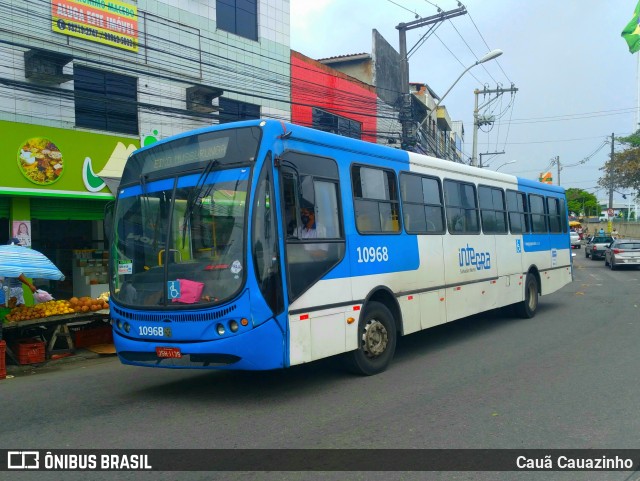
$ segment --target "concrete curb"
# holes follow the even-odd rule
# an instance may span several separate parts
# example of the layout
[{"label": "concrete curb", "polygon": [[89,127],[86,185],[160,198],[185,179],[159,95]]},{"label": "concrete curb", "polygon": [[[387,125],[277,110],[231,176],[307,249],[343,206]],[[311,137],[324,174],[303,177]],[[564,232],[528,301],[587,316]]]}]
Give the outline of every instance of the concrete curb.
[{"label": "concrete curb", "polygon": [[18,365],[7,363],[6,366],[6,371],[7,375],[17,376],[36,373],[40,370],[44,370],[50,368],[62,365],[80,362],[92,359],[112,357],[117,356],[114,354],[102,354],[96,353],[87,349],[76,349],[74,354],[62,357],[47,360],[43,363]]}]

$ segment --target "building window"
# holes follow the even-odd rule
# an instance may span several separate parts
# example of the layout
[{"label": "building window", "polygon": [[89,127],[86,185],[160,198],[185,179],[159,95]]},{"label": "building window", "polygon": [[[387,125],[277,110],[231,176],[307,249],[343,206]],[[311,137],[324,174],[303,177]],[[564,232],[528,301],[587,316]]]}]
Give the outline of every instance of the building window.
[{"label": "building window", "polygon": [[357,139],[361,139],[362,133],[362,128],[361,123],[323,110],[318,108],[312,108],[312,127],[315,129],[333,133],[340,135]]},{"label": "building window", "polygon": [[221,97],[219,100],[219,106],[221,110],[219,114],[219,123],[225,123],[244,120],[256,119],[260,119],[260,106],[258,105],[242,102]]},{"label": "building window", "polygon": [[74,69],[74,89],[76,126],[94,129],[135,135],[139,134],[138,123],[137,94],[137,78],[88,68],[76,65]]},{"label": "building window", "polygon": [[253,40],[258,40],[257,27],[257,0],[216,0],[216,17],[217,27],[222,30]]},{"label": "building window", "polygon": [[444,189],[448,229],[451,234],[479,234],[478,209],[475,188],[474,184],[450,180],[444,180]]},{"label": "building window", "polygon": [[400,183],[402,202],[402,208],[405,228],[408,233],[423,234],[444,233],[444,213],[440,181],[436,178],[406,173],[400,173]]},{"label": "building window", "polygon": [[503,189],[484,186],[478,188],[479,201],[483,232],[498,234],[507,232],[506,213]]},{"label": "building window", "polygon": [[353,166],[352,171],[352,182],[357,230],[361,233],[400,233],[399,214],[399,204],[395,173],[387,170],[358,166]]}]

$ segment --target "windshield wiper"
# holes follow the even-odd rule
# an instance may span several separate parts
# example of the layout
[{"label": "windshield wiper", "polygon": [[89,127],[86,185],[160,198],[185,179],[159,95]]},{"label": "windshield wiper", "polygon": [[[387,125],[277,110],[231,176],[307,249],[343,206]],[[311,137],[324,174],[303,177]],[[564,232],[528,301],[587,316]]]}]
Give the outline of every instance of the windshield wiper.
[{"label": "windshield wiper", "polygon": [[196,202],[199,198],[208,176],[218,163],[218,160],[214,158],[209,161],[197,181],[187,198],[186,206],[183,221],[183,228],[182,235],[183,243],[182,248],[185,248],[186,238],[186,234],[189,220]]}]

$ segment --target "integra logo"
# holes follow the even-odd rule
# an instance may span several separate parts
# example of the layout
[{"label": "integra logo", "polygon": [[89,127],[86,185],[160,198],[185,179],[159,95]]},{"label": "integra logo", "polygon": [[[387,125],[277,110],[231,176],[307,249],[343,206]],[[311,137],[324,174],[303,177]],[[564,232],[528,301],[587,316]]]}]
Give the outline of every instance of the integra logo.
[{"label": "integra logo", "polygon": [[487,270],[491,268],[491,260],[489,252],[476,252],[475,249],[467,244],[466,247],[459,248],[458,258],[459,256],[459,267],[468,269],[461,269],[461,272],[470,272],[474,270]]}]

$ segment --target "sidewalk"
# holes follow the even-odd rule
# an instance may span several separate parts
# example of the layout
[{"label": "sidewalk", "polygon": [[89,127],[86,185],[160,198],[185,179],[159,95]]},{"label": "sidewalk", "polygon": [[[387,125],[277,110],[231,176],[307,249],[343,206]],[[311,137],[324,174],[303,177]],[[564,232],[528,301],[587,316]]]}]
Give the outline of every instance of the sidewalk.
[{"label": "sidewalk", "polygon": [[[70,364],[77,363],[89,360],[104,358],[115,358],[117,354],[102,354],[83,348],[75,349],[75,354],[68,354],[54,355],[52,359],[47,360],[43,363],[19,365],[11,364],[7,361],[6,368],[7,378],[19,376],[30,375],[45,371],[51,368],[55,368]],[[1,384],[3,380],[0,380]]]}]

